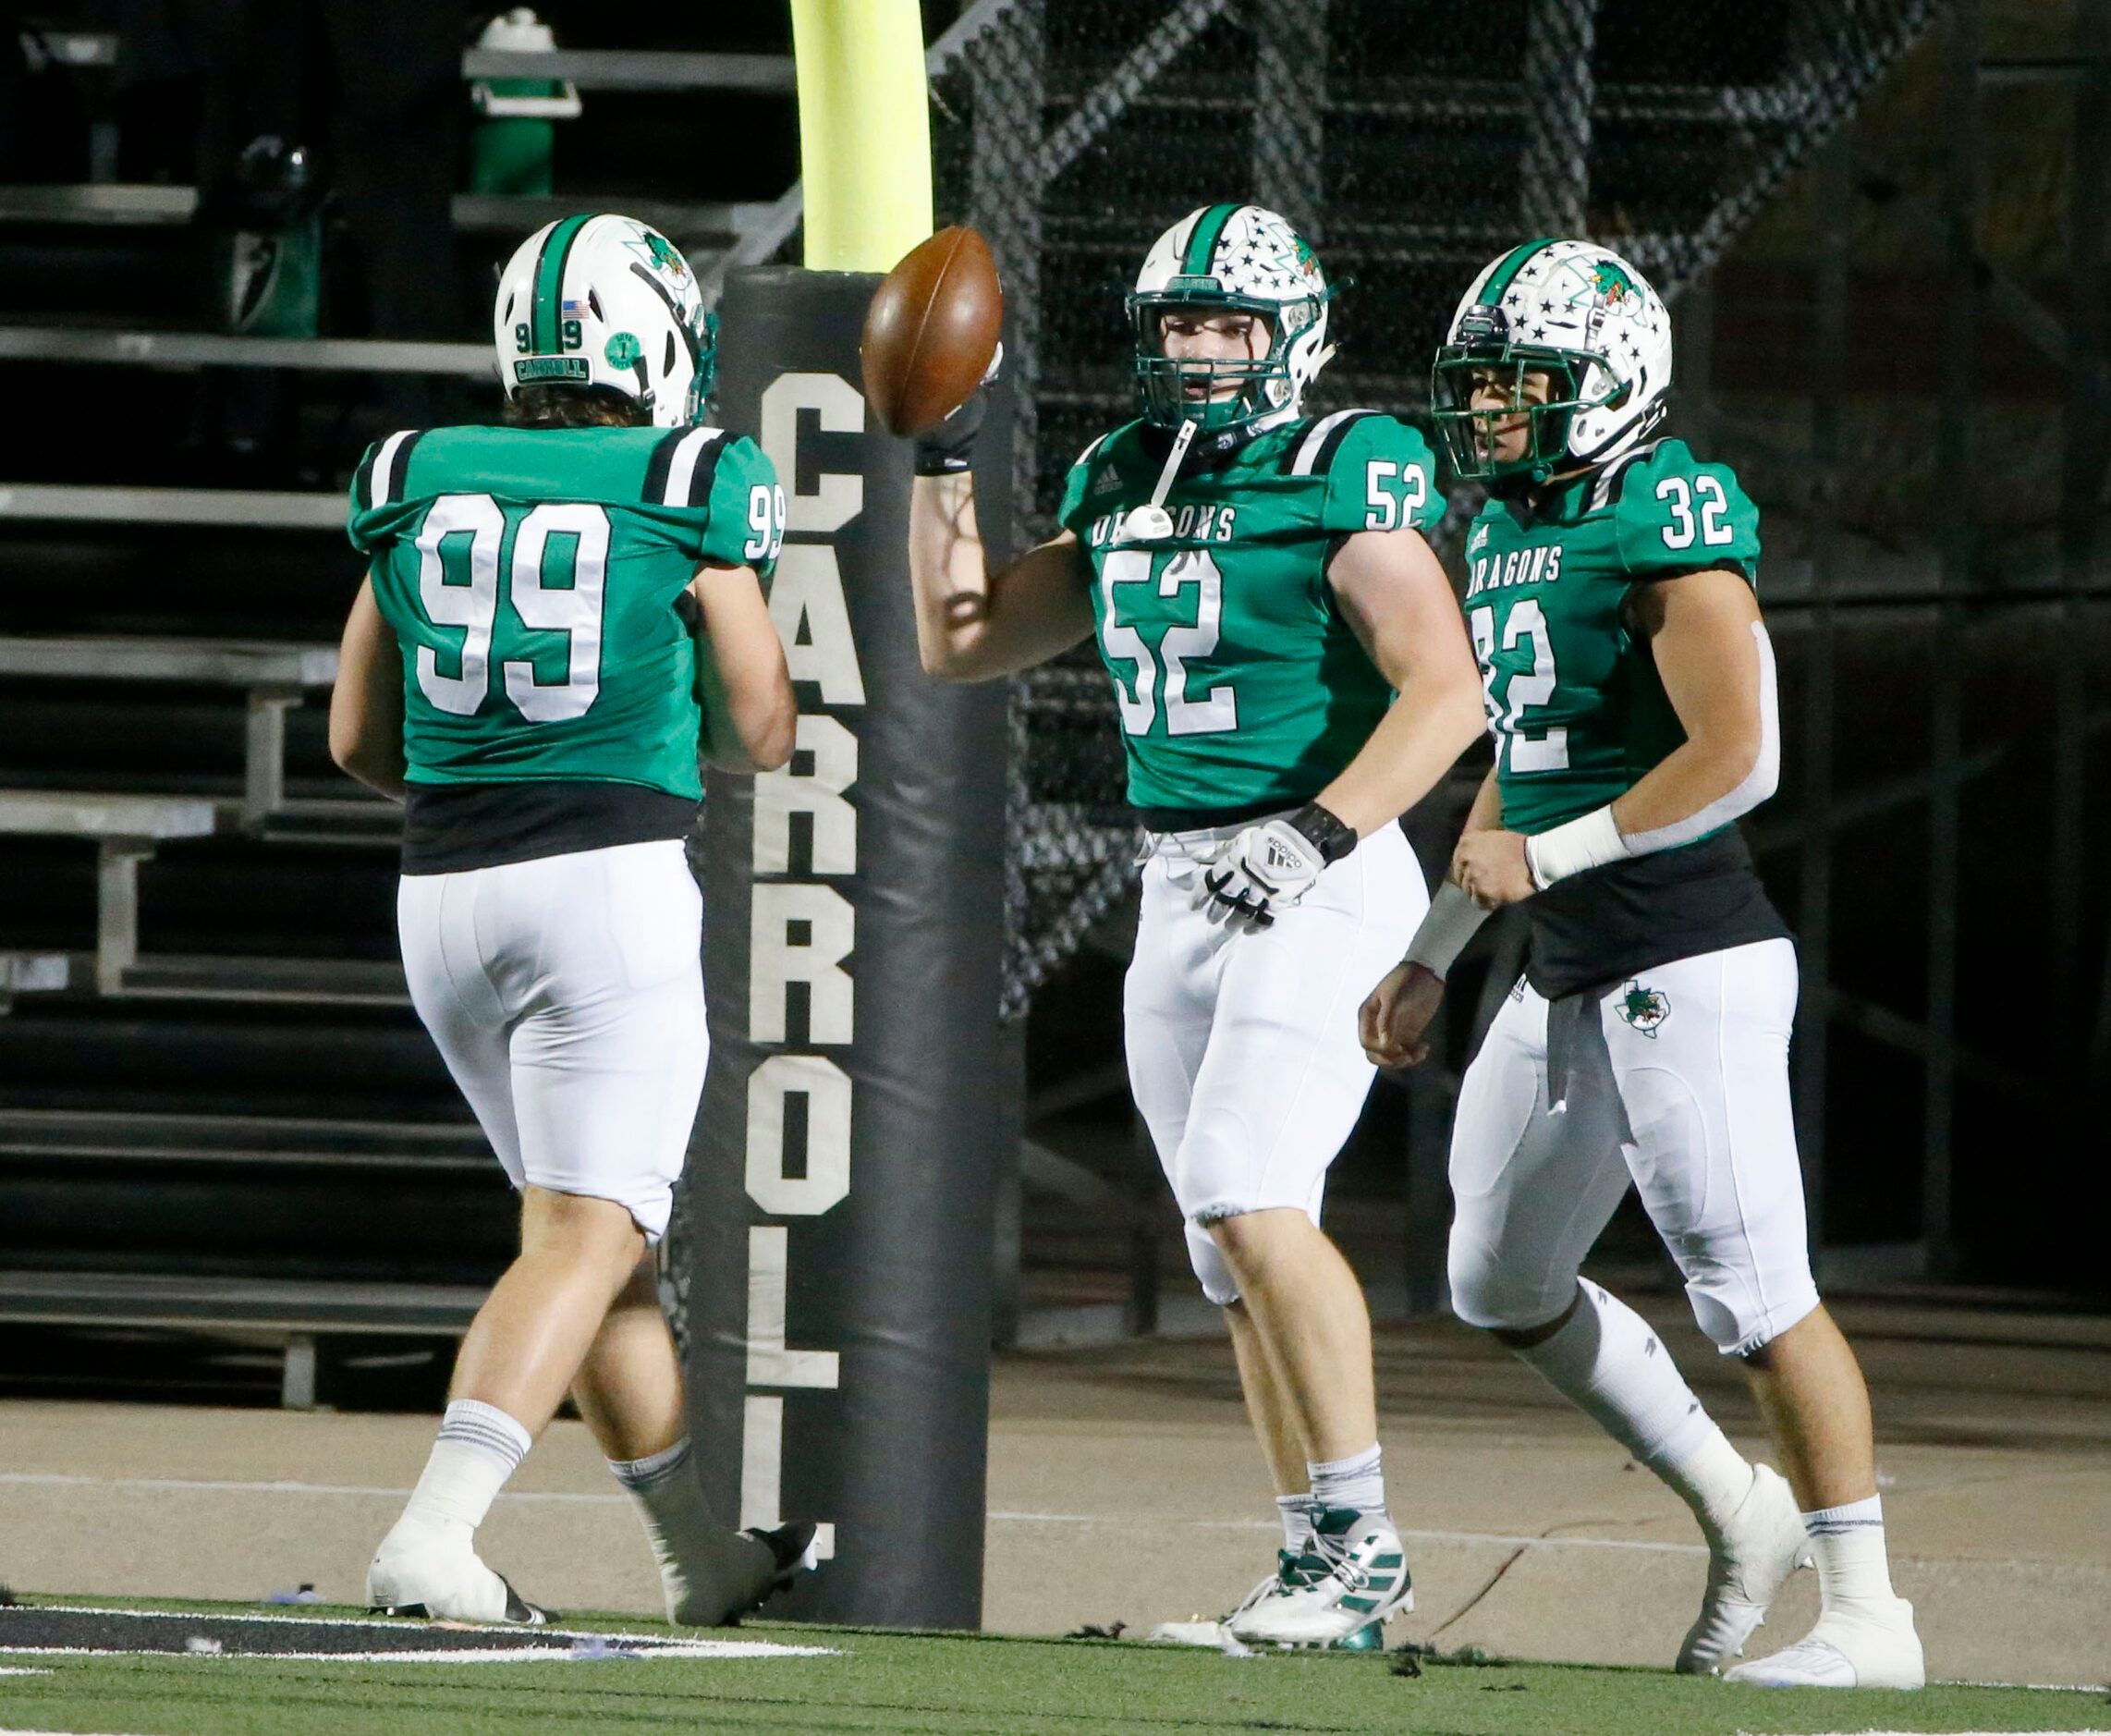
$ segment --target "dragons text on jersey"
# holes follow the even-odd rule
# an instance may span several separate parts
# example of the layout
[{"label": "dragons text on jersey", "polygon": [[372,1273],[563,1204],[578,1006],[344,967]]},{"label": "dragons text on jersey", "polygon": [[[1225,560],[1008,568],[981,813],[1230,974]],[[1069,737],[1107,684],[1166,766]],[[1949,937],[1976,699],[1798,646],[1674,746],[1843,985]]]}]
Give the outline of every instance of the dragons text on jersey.
[{"label": "dragons text on jersey", "polygon": [[1341,539],[1365,530],[1427,529],[1444,511],[1422,436],[1386,415],[1348,410],[1268,431],[1216,459],[1190,458],[1163,501],[1172,534],[1146,542],[1128,538],[1129,517],[1150,501],[1167,454],[1167,434],[1139,422],[1122,426],[1089,447],[1070,471],[1059,516],[1091,560],[1097,645],[1117,690],[1128,763],[1129,801],[1157,828],[1176,829],[1297,806],[1324,788],[1361,748],[1393,700],[1390,688],[1336,605],[1325,566]]}]

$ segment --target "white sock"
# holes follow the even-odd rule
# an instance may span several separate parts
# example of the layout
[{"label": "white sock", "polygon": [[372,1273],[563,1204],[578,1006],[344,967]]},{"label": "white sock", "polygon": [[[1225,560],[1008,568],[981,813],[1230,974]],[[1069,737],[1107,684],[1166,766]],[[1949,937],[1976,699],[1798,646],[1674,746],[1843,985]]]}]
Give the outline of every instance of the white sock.
[{"label": "white sock", "polygon": [[1294,1558],[1306,1552],[1313,1538],[1313,1519],[1317,1505],[1308,1492],[1290,1495],[1279,1495],[1275,1498],[1284,1535],[1283,1549]]},{"label": "white sock", "polygon": [[531,1436],[519,1422],[498,1408],[474,1400],[458,1400],[448,1403],[432,1454],[397,1526],[425,1526],[458,1534],[466,1543],[487,1513],[491,1504],[531,1446]]},{"label": "white sock", "polygon": [[1888,1574],[1886,1547],[1880,1496],[1873,1495],[1860,1501],[1801,1514],[1819,1570],[1823,1608],[1827,1612],[1859,1604],[1879,1606],[1887,1612],[1895,1595]]},{"label": "white sock", "polygon": [[665,1573],[702,1539],[720,1531],[691,1464],[691,1442],[686,1435],[670,1447],[647,1457],[627,1461],[608,1461],[611,1473],[635,1498],[656,1561]]},{"label": "white sock", "polygon": [[1718,1527],[1751,1488],[1751,1468],[1735,1450],[1702,1406],[1653,1331],[1634,1311],[1590,1280],[1579,1280],[1578,1306],[1560,1330],[1535,1346],[1519,1350],[1519,1355],[1685,1498],[1705,1527]]},{"label": "white sock", "polygon": [[1315,1509],[1348,1510],[1358,1514],[1387,1519],[1382,1464],[1382,1448],[1375,1444],[1364,1451],[1338,1461],[1308,1462],[1312,1503]]}]

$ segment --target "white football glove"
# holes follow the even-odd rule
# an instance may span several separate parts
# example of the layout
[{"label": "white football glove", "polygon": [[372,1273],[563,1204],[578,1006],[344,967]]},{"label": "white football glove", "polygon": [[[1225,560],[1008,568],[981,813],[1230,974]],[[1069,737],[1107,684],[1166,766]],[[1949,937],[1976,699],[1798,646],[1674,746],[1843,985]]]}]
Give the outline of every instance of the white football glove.
[{"label": "white football glove", "polygon": [[1325,868],[1352,851],[1358,840],[1353,830],[1315,801],[1289,816],[1275,818],[1244,829],[1206,863],[1197,902],[1213,919],[1239,923],[1256,930],[1272,925],[1276,911],[1293,906],[1317,881]]}]

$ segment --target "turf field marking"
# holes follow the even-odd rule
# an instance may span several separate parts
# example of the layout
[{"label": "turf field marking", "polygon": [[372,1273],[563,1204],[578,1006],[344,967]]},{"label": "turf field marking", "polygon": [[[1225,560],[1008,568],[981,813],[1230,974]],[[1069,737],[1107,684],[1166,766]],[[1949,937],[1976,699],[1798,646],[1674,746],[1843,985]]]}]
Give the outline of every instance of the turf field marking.
[{"label": "turf field marking", "polygon": [[0,1676],[27,1676],[54,1674],[52,1669],[41,1668],[15,1668],[0,1667]]},{"label": "turf field marking", "polygon": [[[1402,1539],[1510,1547],[1579,1547],[1706,1556],[1705,1545],[1573,1536],[1545,1537],[1399,1527]],[[1130,1515],[1088,1515],[992,1510],[987,1516],[990,1521],[1026,1523],[1093,1524],[1179,1523],[1194,1529],[1219,1529],[1279,1533],[1279,1520],[1236,1520],[1165,1522]]]},{"label": "turf field marking", "polygon": [[[70,1486],[151,1492],[184,1491],[405,1498],[412,1492],[405,1487],[324,1485],[293,1480],[214,1480],[164,1478],[109,1478],[72,1473],[0,1473],[0,1487],[15,1485],[45,1487]],[[1705,1545],[1583,1537],[1531,1537],[1475,1532],[1401,1529],[1403,1538],[1505,1547],[1580,1547],[1705,1556]],[[508,1490],[497,1496],[498,1502],[632,1506],[628,1494]],[[1139,1516],[995,1510],[986,1515],[992,1522],[1132,1525]],[[1190,1528],[1279,1532],[1278,1520],[1204,1520],[1165,1522],[1146,1518],[1145,1522],[1181,1524]]]},{"label": "turf field marking", "polygon": [[[27,1646],[0,1648],[10,1656],[104,1657],[199,1657],[216,1660],[306,1661],[335,1663],[475,1664],[534,1661],[604,1661],[604,1657],[579,1660],[569,1651],[545,1646],[498,1648],[346,1652],[201,1653],[147,1652],[133,1648]],[[658,1643],[650,1647],[608,1654],[606,1657],[645,1660],[669,1659],[690,1661],[733,1657],[806,1657],[841,1655],[832,1648],[786,1646],[770,1642],[702,1641]],[[8,1669],[0,1674],[52,1674],[49,1669]],[[0,1736],[18,1736],[16,1732],[0,1730]]]},{"label": "turf field marking", "polygon": [[[559,1626],[530,1629],[543,1642],[535,1645],[475,1647],[436,1645],[427,1649],[177,1653],[131,1646],[89,1646],[10,1644],[0,1630],[0,1656],[14,1657],[259,1657],[328,1662],[512,1662],[545,1658],[572,1661],[573,1652],[551,1642],[566,1641],[597,1649],[588,1662],[609,1657],[698,1659],[733,1657],[794,1657],[839,1656],[839,1648],[791,1645],[775,1642],[572,1630]],[[382,1619],[194,1609],[139,1609],[41,1603],[23,1606],[23,1614],[51,1613],[183,1624],[209,1623],[258,1628],[296,1627],[370,1633],[406,1632],[406,1627]],[[465,1626],[463,1631],[481,1636],[517,1631],[499,1626]],[[437,1637],[449,1624],[441,1624],[433,1630]]]},{"label": "turf field marking", "polygon": [[[412,1492],[409,1488],[315,1484],[295,1480],[216,1480],[165,1478],[107,1478],[81,1474],[0,1473],[0,1486],[73,1486],[151,1492],[186,1491],[335,1496],[405,1498]],[[498,1501],[631,1506],[632,1497],[622,1493],[501,1491]]]}]

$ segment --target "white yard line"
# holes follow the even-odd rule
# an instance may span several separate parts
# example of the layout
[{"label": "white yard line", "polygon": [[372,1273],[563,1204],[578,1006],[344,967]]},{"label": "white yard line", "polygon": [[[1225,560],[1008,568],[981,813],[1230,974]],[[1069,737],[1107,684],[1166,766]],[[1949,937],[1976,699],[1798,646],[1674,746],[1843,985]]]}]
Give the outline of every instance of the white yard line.
[{"label": "white yard line", "polygon": [[[104,1477],[61,1473],[0,1473],[0,1487],[14,1485],[59,1487],[73,1486],[154,1492],[183,1491],[408,1498],[409,1488],[317,1484],[295,1480],[227,1480]],[[505,1491],[497,1498],[503,1501],[580,1504],[629,1505],[630,1497],[619,1492],[600,1493]]]},{"label": "white yard line", "polygon": [[[621,1655],[684,1658],[838,1656],[834,1648],[798,1646],[757,1640],[675,1639],[654,1634],[573,1630],[548,1626],[536,1631],[546,1638],[634,1648]],[[288,1624],[372,1632],[389,1631],[395,1624],[371,1618],[216,1610],[136,1609],[98,1606],[38,1604],[27,1608],[39,1611],[174,1622]],[[427,1662],[527,1661],[552,1657],[560,1661],[575,1661],[568,1651],[547,1645],[481,1649],[384,1650],[357,1652],[197,1654],[200,1656],[270,1657],[309,1661]],[[136,1648],[8,1644],[0,1632],[0,1656],[82,1656],[82,1657],[140,1656]],[[467,1632],[506,1632],[487,1626],[470,1627]]]},{"label": "white yard line", "polygon": [[[8,1655],[99,1657],[196,1657],[216,1662],[245,1658],[335,1663],[470,1664],[491,1662],[554,1661],[557,1662],[776,1657],[811,1657],[840,1655],[832,1648],[795,1647],[762,1642],[697,1642],[581,1659],[564,1650],[537,1646],[450,1650],[383,1650],[361,1652],[181,1653],[142,1652],[135,1648],[108,1648],[46,1646],[4,1648]],[[6,1670],[0,1674],[53,1673],[48,1671]],[[16,1736],[13,1732],[0,1731],[0,1736]]]},{"label": "white yard line", "polygon": [[[0,1473],[0,1486],[79,1487],[150,1492],[185,1491],[277,1495],[408,1498],[409,1488],[317,1484],[296,1480],[218,1480],[167,1478],[123,1478],[46,1473]],[[1547,1537],[1402,1528],[1401,1535],[1411,1540],[1457,1543],[1499,1547],[1579,1547],[1693,1555],[1705,1555],[1703,1545],[1583,1537]],[[1199,1529],[1276,1531],[1280,1522],[1271,1519],[1164,1521],[1146,1515],[1120,1514],[1098,1515],[997,1510],[986,1515],[991,1522],[1003,1523],[1096,1525],[1172,1524]],[[504,1491],[498,1498],[500,1502],[629,1506],[630,1497],[617,1492]]]},{"label": "white yard line", "polygon": [[[53,1473],[0,1473],[0,1487],[81,1487],[117,1491],[229,1493],[407,1499],[411,1491],[406,1487],[330,1485],[294,1480],[227,1480],[110,1477]],[[1400,1534],[1407,1540],[1501,1548],[1589,1549],[1699,1556],[1708,1553],[1702,1544],[1570,1535],[1548,1536],[1401,1527]],[[1273,1519],[1176,1520],[1138,1513],[1085,1514],[993,1509],[986,1518],[997,1523],[1120,1526],[1154,1525],[1196,1529],[1277,1532],[1280,1521]],[[631,1506],[631,1497],[621,1492],[507,1491],[497,1496],[501,1503]],[[1974,1559],[1972,1565],[2022,1568],[2044,1567],[2043,1561],[2018,1558]],[[1893,1564],[1950,1559],[1894,1554]],[[2055,1564],[2095,1568],[2094,1562]]]}]

